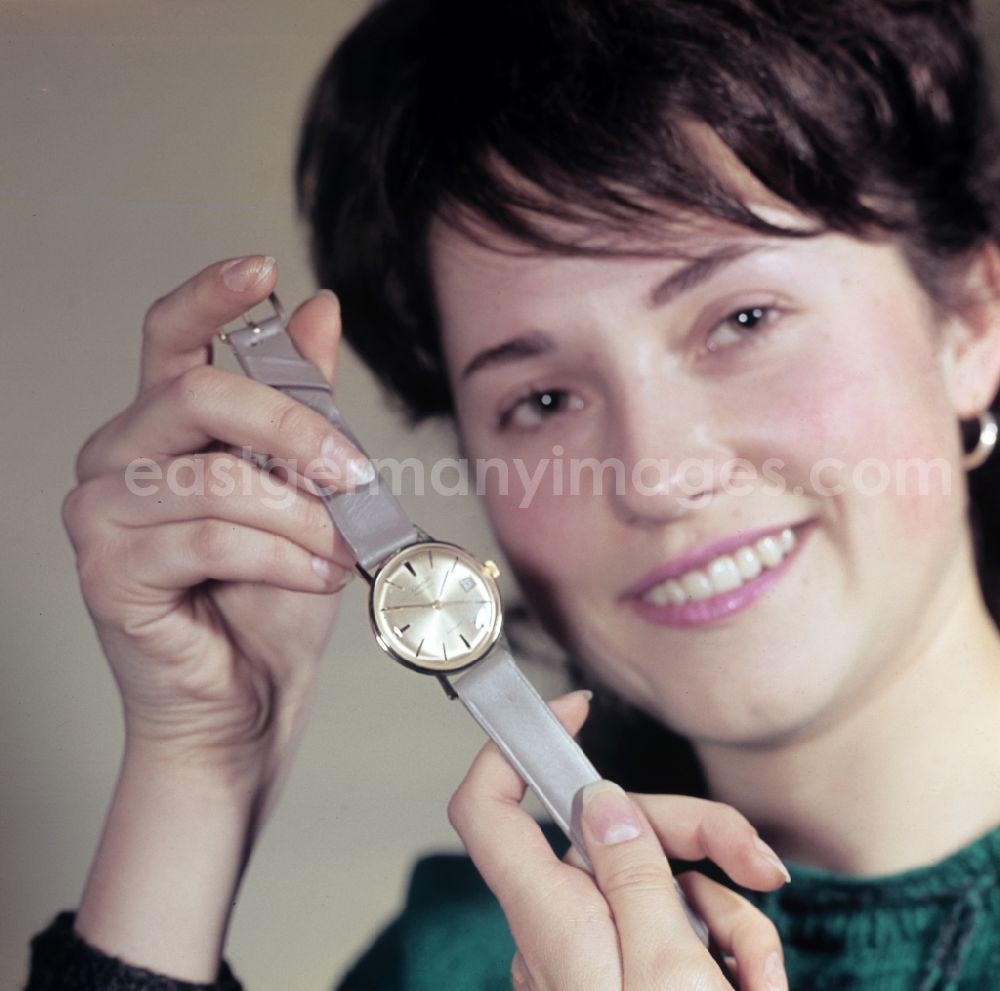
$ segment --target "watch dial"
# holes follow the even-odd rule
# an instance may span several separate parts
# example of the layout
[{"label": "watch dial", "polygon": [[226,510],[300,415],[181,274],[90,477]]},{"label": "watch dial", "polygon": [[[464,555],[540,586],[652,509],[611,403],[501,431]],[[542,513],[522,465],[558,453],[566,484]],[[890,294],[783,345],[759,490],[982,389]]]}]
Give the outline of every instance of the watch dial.
[{"label": "watch dial", "polygon": [[483,656],[499,636],[501,614],[499,593],[495,582],[482,563],[458,546],[435,542],[424,542],[405,548],[388,561],[374,579],[371,600],[372,623],[380,643],[394,658],[411,667],[431,673],[445,673],[466,667]]}]

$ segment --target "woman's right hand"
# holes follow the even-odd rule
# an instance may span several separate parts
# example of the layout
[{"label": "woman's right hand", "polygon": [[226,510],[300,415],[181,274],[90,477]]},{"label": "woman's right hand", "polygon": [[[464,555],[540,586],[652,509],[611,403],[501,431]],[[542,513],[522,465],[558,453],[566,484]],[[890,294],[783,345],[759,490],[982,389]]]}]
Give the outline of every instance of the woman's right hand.
[{"label": "woman's right hand", "polygon": [[[82,592],[123,698],[128,750],[174,765],[193,764],[233,778],[252,789],[268,790],[279,778],[307,712],[319,660],[334,620],[339,590],[350,579],[354,563],[321,502],[301,475],[346,489],[352,466],[367,466],[361,454],[319,414],[267,386],[211,365],[212,340],[223,326],[267,297],[277,280],[273,260],[258,256],[214,264],[152,305],[144,323],[140,384],[133,403],[90,436],[77,457],[77,485],[65,499],[62,516],[76,552]],[[295,313],[288,328],[300,350],[332,381],[340,334],[339,308],[332,294],[320,293]],[[288,462],[299,470],[279,477],[229,451],[246,447]],[[129,471],[138,459],[148,459],[147,470]],[[323,460],[333,459],[334,467],[324,473]]]},{"label": "woman's right hand", "polygon": [[[761,892],[777,889],[789,879],[777,855],[761,842],[751,824],[731,806],[678,795],[628,796],[611,782],[597,782],[582,792],[581,828],[593,873],[588,873],[575,849],[559,860],[534,818],[522,806],[526,785],[492,742],[482,749],[448,807],[450,819],[504,912],[517,949],[510,971],[516,991],[722,991],[733,986],[698,938],[678,898],[668,856],[693,861],[710,859],[736,883]],[[781,943],[774,925],[742,896],[702,874],[690,872],[677,877],[689,903],[706,924],[740,991],[787,991]],[[577,733],[588,714],[582,693],[577,691],[552,702],[552,711],[570,733]]]}]

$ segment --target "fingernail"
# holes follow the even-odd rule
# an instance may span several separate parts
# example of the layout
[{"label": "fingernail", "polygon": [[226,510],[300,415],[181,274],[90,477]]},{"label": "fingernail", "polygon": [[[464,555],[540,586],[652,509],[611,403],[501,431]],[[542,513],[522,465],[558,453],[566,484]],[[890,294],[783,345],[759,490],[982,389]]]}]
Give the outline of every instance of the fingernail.
[{"label": "fingernail", "polygon": [[329,562],[322,558],[317,556],[312,556],[312,565],[314,570],[319,577],[325,581],[329,581],[332,574],[332,568]]},{"label": "fingernail", "polygon": [[250,256],[231,261],[224,266],[221,271],[222,280],[227,288],[235,292],[246,292],[254,288],[265,280],[272,273],[275,263],[275,258],[268,256]]},{"label": "fingernail", "polygon": [[617,785],[611,782],[602,780],[586,786],[582,792],[583,820],[592,836],[599,842],[606,845],[615,845],[635,839],[641,834],[641,825],[631,802],[623,790]]},{"label": "fingernail", "polygon": [[328,298],[334,302],[339,306],[339,299],[335,293],[329,288],[323,288],[317,291],[316,296],[320,296]]},{"label": "fingernail", "polygon": [[356,485],[366,485],[374,481],[376,474],[376,469],[370,460],[366,459],[350,459],[346,465],[349,480]]},{"label": "fingernail", "polygon": [[[334,481],[344,480],[355,486],[366,485],[374,481],[376,474],[376,468],[370,460],[360,455],[345,458],[343,452],[343,445],[339,445],[332,437],[326,437],[323,442],[321,448],[321,458],[325,469],[329,474],[329,479],[323,479]],[[338,458],[337,454],[339,449],[341,453]]]},{"label": "fingernail", "polygon": [[593,691],[586,689],[579,689],[571,693],[580,697],[584,699],[589,702],[593,699],[594,695]]},{"label": "fingernail", "polygon": [[760,859],[767,863],[771,867],[779,872],[784,878],[786,883],[791,882],[791,876],[787,869],[781,860],[771,847],[764,842],[759,836],[754,836],[753,845],[760,855]]},{"label": "fingernail", "polygon": [[788,991],[788,983],[787,978],[780,954],[774,950],[766,959],[764,965],[764,977],[768,991]]}]

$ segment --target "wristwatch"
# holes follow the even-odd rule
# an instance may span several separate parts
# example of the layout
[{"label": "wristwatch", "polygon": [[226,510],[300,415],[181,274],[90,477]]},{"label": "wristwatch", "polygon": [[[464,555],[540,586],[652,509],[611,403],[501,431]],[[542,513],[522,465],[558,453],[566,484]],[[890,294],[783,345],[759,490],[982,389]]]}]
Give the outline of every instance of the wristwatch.
[{"label": "wristwatch", "polygon": [[[450,698],[459,699],[507,758],[589,866],[580,826],[580,790],[601,777],[517,666],[503,634],[503,614],[495,563],[481,560],[457,545],[433,539],[412,523],[388,487],[377,477],[370,483],[342,493],[318,487],[319,494],[370,587],[369,612],[375,640],[384,652],[408,669],[437,677]],[[271,295],[274,316],[219,335],[230,345],[245,373],[319,412],[364,453],[364,449],[335,406],[331,387],[318,369],[300,355],[285,328],[285,314],[276,296]],[[709,935],[705,924],[680,896],[694,928],[707,945]]]}]

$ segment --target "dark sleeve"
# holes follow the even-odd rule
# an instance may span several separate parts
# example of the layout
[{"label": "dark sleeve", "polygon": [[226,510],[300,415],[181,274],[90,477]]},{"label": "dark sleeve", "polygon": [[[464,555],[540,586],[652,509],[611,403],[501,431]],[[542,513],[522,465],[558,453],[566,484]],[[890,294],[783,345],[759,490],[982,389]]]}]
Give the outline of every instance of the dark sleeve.
[{"label": "dark sleeve", "polygon": [[224,961],[221,966],[218,978],[214,983],[206,984],[186,982],[130,965],[91,946],[75,933],[73,926],[75,913],[62,911],[49,926],[32,939],[29,976],[25,991],[242,991],[242,986]]}]

